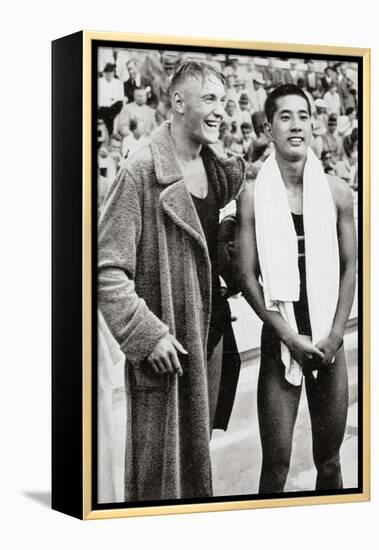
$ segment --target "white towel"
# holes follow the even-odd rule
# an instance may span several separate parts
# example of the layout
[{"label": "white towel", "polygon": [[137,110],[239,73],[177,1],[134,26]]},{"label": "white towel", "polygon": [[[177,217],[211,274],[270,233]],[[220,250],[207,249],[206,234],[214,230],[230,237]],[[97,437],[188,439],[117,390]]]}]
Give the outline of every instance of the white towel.
[{"label": "white towel", "polygon": [[[274,153],[267,158],[258,175],[255,186],[255,209],[257,245],[265,303],[267,310],[278,311],[297,333],[297,326],[292,302],[299,300],[300,284],[297,237],[290,211],[286,190]],[[309,148],[303,176],[303,217],[305,240],[306,274],[308,302],[313,344],[326,337],[331,329],[337,305],[339,290],[339,260],[336,224],[336,212],[328,181],[319,161],[311,149]],[[302,369],[291,356],[287,347],[281,343],[281,357],[286,369],[286,380],[295,385],[301,384]]]}]

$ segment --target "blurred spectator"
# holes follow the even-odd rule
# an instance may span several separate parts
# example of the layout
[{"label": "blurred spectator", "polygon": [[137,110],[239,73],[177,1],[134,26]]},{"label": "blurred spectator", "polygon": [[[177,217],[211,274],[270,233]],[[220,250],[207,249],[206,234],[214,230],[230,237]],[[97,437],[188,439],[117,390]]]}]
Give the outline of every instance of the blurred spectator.
[{"label": "blurred spectator", "polygon": [[146,90],[138,88],[134,90],[134,102],[125,104],[117,118],[116,124],[117,132],[120,134],[125,134],[125,128],[129,128],[130,122],[132,119],[136,120],[143,134],[150,135],[157,126],[155,115],[155,111],[147,105],[147,94]]},{"label": "blurred spectator", "polygon": [[323,144],[323,152],[328,151],[332,155],[334,163],[341,159],[343,153],[342,146],[342,140],[337,131],[337,123],[338,117],[333,113],[328,117],[327,129],[326,133],[322,136]]},{"label": "blurred spectator", "polygon": [[128,134],[123,136],[122,143],[122,155],[125,160],[132,152],[133,152],[141,148],[149,143],[149,137],[143,134],[141,126],[136,119],[132,119],[130,122]]},{"label": "blurred spectator", "polygon": [[311,112],[312,116],[314,116],[316,111],[315,104],[312,94],[307,90],[304,78],[300,78],[297,82],[297,86],[302,90],[307,97],[311,107]]},{"label": "blurred spectator", "polygon": [[321,120],[314,120],[312,126],[312,135],[310,143],[310,146],[318,158],[320,159],[323,148],[323,143],[322,136],[324,136],[326,132],[326,128]]},{"label": "blurred spectator", "polygon": [[340,97],[338,93],[338,87],[336,81],[331,82],[330,89],[325,92],[323,99],[326,105],[326,111],[329,115],[333,113],[338,116],[341,111],[341,104]]},{"label": "blurred spectator", "polygon": [[116,135],[112,135],[109,140],[109,144],[107,145],[103,142],[98,151],[98,197],[98,206],[101,207],[105,195],[109,186],[114,180],[121,165],[122,161],[122,152],[121,148],[122,146],[120,138]]},{"label": "blurred spectator", "polygon": [[356,107],[351,106],[346,109],[346,115],[348,118],[351,128],[351,130],[358,127],[357,112],[355,108]]},{"label": "blurred spectator", "polygon": [[162,102],[160,102],[155,111],[155,118],[157,126],[160,126],[164,121],[169,119],[171,115],[171,107],[165,106],[164,106]]},{"label": "blurred spectator", "polygon": [[229,56],[229,63],[225,68],[223,72],[223,73],[226,78],[230,75],[234,76],[235,80],[239,80],[244,77],[243,76],[243,72],[241,69],[238,57],[234,56]]},{"label": "blurred spectator", "polygon": [[265,124],[266,120],[264,111],[256,111],[252,116],[253,127],[256,137],[254,141],[258,146],[264,143],[269,143],[265,133]]},{"label": "blurred spectator", "polygon": [[326,103],[325,103],[324,99],[320,98],[317,98],[314,103],[315,104],[315,108],[316,110],[314,115],[314,119],[320,121],[324,126],[326,128],[328,120],[327,107]]},{"label": "blurred spectator", "polygon": [[350,135],[352,131],[352,124],[347,115],[344,115],[339,117],[337,126],[337,130],[338,134],[342,140],[346,137]]},{"label": "blurred spectator", "polygon": [[343,77],[341,69],[341,62],[339,62],[334,64],[333,68],[337,76],[337,83],[339,84],[341,80]]},{"label": "blurred spectator", "polygon": [[142,88],[146,90],[147,94],[147,104],[151,103],[152,99],[152,86],[150,81],[141,75],[141,73],[138,67],[138,63],[135,59],[131,59],[126,65],[129,73],[129,77],[124,83],[124,94],[127,98],[129,103],[134,101],[134,90]]},{"label": "blurred spectator", "polygon": [[320,80],[314,69],[314,64],[312,60],[306,60],[307,67],[307,71],[304,77],[307,90],[312,96],[312,97],[316,98],[320,96]]},{"label": "blurred spectator", "polygon": [[115,77],[115,65],[111,63],[107,63],[104,68],[103,75],[99,80],[98,87],[98,117],[103,120],[107,128],[109,136],[113,134],[113,123],[115,118],[122,109],[124,96],[123,93],[123,86],[121,81]]},{"label": "blurred spectator", "polygon": [[236,139],[241,139],[241,133],[240,129],[241,125],[241,117],[239,111],[237,110],[237,106],[236,102],[232,99],[228,99],[226,103],[224,112],[223,119],[228,125],[231,135]]},{"label": "blurred spectator", "polygon": [[108,189],[108,178],[102,175],[103,168],[101,165],[101,156],[98,156],[98,173],[97,196],[97,202],[98,210],[99,212],[101,208],[104,201],[105,196]]},{"label": "blurred spectator", "polygon": [[338,86],[337,75],[333,69],[329,64],[325,69],[324,71],[324,75],[321,79],[321,86],[324,93],[328,92],[333,84],[336,84],[336,88],[338,91]]},{"label": "blurred spectator", "polygon": [[241,123],[252,123],[251,111],[248,94],[244,93],[241,93],[239,100],[239,104]]},{"label": "blurred spectator", "polygon": [[220,124],[219,132],[219,136],[218,140],[216,144],[212,145],[212,147],[216,152],[222,156],[224,154],[229,150],[229,147],[233,140],[232,136],[231,136],[229,127],[228,123],[223,119]]},{"label": "blurred spectator", "polygon": [[162,62],[158,72],[156,73],[152,83],[153,91],[154,96],[157,98],[157,107],[164,115],[167,120],[170,107],[169,88],[171,83],[172,77],[179,62],[179,56],[173,52],[164,52],[162,55]]},{"label": "blurred spectator", "polygon": [[98,53],[98,71],[102,74],[104,71],[105,66],[109,64],[114,65],[115,63],[115,59],[114,52],[113,48],[107,47],[100,47]]},{"label": "blurred spectator", "polygon": [[127,67],[127,63],[129,60],[131,55],[130,51],[122,48],[118,48],[120,49],[115,50],[114,57],[115,55],[116,70],[116,74],[119,79],[124,83],[129,77],[129,73]]},{"label": "blurred spectator", "polygon": [[247,177],[254,179],[256,178],[258,171],[260,167],[260,160],[267,150],[267,145],[269,149],[268,153],[271,149],[271,145],[269,141],[265,132],[266,117],[264,111],[256,111],[252,116],[253,126],[256,138],[253,135],[253,148],[252,155],[249,155],[251,162],[248,168]]},{"label": "blurred spectator", "polygon": [[271,57],[267,58],[268,64],[264,71],[263,75],[264,83],[264,87],[267,92],[268,93],[274,88],[284,83],[285,80],[283,70],[275,67],[275,59]]},{"label": "blurred spectator", "polygon": [[357,131],[345,137],[343,141],[343,149],[345,154],[345,158],[336,164],[336,172],[337,176],[344,180],[353,190],[357,190],[358,186],[358,137]]},{"label": "blurred spectator", "polygon": [[243,157],[243,152],[241,140],[236,138],[232,136],[232,140],[229,145],[228,147],[228,151],[233,154],[238,156]]},{"label": "blurred spectator", "polygon": [[116,175],[119,168],[122,157],[121,148],[121,139],[117,135],[113,135],[110,139],[108,150],[109,158],[113,160],[114,164],[114,172],[113,169],[110,175],[112,179]]},{"label": "blurred spectator", "polygon": [[230,73],[225,77],[226,99],[229,100],[233,100],[237,105],[239,98],[239,94],[236,90],[235,86],[236,80],[235,75]]},{"label": "blurred spectator", "polygon": [[248,155],[246,168],[247,168],[246,176],[247,180],[255,180],[261,167],[263,163],[267,158],[273,149],[272,143],[269,143],[266,138],[266,141],[257,141],[253,143],[253,148],[249,150]]},{"label": "blurred spectator", "polygon": [[265,83],[264,79],[261,73],[256,71],[253,77],[253,88],[248,93],[249,98],[251,106],[251,110],[253,113],[257,111],[263,111],[265,102],[267,97],[267,93],[263,87]]},{"label": "blurred spectator", "polygon": [[321,154],[321,160],[324,170],[324,172],[330,175],[336,175],[335,166],[334,162],[333,161],[333,156],[331,152],[327,150],[323,150]]},{"label": "blurred spectator", "polygon": [[113,135],[110,139],[109,144],[107,148],[107,155],[105,165],[107,168],[106,176],[107,176],[109,184],[113,182],[115,178],[120,167],[121,162],[122,158],[121,147],[121,139],[117,135]]},{"label": "blurred spectator", "polygon": [[348,101],[348,104],[350,100],[351,106],[353,106],[357,111],[358,107],[358,93],[356,88],[352,80],[350,80],[351,84],[350,91],[350,97]]},{"label": "blurred spectator", "polygon": [[296,61],[291,61],[290,64],[290,69],[285,73],[284,78],[286,84],[292,84],[297,85],[299,79],[303,79],[303,74],[297,67],[298,65]]},{"label": "blurred spectator", "polygon": [[350,107],[346,110],[346,114],[340,117],[339,118],[338,123],[337,130],[342,139],[350,135],[354,129],[358,127],[358,122],[356,116],[356,111],[354,107]]},{"label": "blurred spectator", "polygon": [[110,184],[111,184],[115,177],[117,172],[117,168],[114,159],[110,155],[107,147],[103,145],[98,149],[98,207],[100,208],[103,202],[105,196]]},{"label": "blurred spectator", "polygon": [[346,109],[350,106],[354,105],[354,98],[351,97],[351,93],[350,89],[352,84],[347,75],[347,67],[346,63],[342,63],[337,65],[338,73],[339,87],[339,91],[341,102],[341,111],[343,115],[346,114]]},{"label": "blurred spectator", "polygon": [[350,136],[351,140],[351,143],[355,146],[357,151],[358,151],[358,146],[359,134],[358,129],[356,126],[352,131]]},{"label": "blurred spectator", "polygon": [[224,151],[227,154],[234,153],[233,148],[234,145],[236,140],[230,132],[229,130],[224,133],[223,143]]},{"label": "blurred spectator", "polygon": [[219,72],[223,72],[222,69],[220,62],[214,59],[214,55],[209,53],[207,53],[206,56],[206,62],[210,64],[215,70]]},{"label": "blurred spectator", "polygon": [[236,79],[235,82],[235,89],[239,99],[242,92],[246,93],[245,92],[245,82],[241,79]]},{"label": "blurred spectator", "polygon": [[104,122],[102,118],[98,117],[97,120],[97,146],[98,148],[103,144],[108,142],[109,136],[108,131]]},{"label": "blurred spectator", "polygon": [[337,80],[337,74],[335,70],[335,62],[332,60],[327,60],[326,63],[326,67],[331,69],[333,73],[334,78]]},{"label": "blurred spectator", "polygon": [[245,85],[245,89],[247,90],[247,89],[252,87],[252,80],[254,73],[256,69],[255,66],[255,62],[253,58],[249,57],[248,57],[246,61],[246,64],[244,68],[242,68],[241,72],[240,77],[243,81]]},{"label": "blurred spectator", "polygon": [[348,109],[351,108],[357,109],[357,91],[355,90],[353,81],[349,78],[348,79],[348,92],[345,103],[345,114],[347,114]]},{"label": "blurred spectator", "polygon": [[264,162],[273,150],[273,145],[270,141],[262,144],[254,146],[253,154],[251,160],[256,172],[258,172]]},{"label": "blurred spectator", "polygon": [[242,141],[241,139],[242,151],[243,156],[246,161],[250,161],[253,153],[253,142],[256,137],[253,131],[253,127],[251,123],[247,122],[243,122],[241,125]]}]

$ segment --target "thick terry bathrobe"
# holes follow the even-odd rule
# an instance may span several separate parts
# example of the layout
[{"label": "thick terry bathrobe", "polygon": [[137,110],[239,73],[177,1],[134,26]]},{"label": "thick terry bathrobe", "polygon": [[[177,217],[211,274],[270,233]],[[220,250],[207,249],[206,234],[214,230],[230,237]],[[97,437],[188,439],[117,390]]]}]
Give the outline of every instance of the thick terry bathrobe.
[{"label": "thick terry bathrobe", "polygon": [[[99,266],[98,293],[99,307],[126,357],[128,420],[126,454],[125,498],[130,501],[202,497],[212,496],[212,482],[209,443],[212,428],[209,424],[209,404],[207,370],[207,342],[211,310],[211,266],[205,238],[196,210],[177,163],[168,123],[164,123],[153,135],[150,144],[130,157],[108,192],[99,226]],[[201,153],[209,182],[213,187],[220,209],[233,199],[243,183],[245,170],[243,161],[235,156],[220,160],[208,146],[203,146]],[[214,427],[226,429],[234,399],[240,364],[230,321],[225,326],[221,383]],[[184,373],[182,377],[174,375],[156,375],[146,361],[157,342],[168,332],[174,335],[188,352],[188,356],[179,354]]]}]

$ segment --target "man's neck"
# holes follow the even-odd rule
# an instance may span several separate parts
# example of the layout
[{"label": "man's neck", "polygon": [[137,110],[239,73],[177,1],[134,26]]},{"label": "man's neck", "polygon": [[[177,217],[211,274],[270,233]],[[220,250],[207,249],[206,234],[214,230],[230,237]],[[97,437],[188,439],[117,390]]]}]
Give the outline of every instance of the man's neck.
[{"label": "man's neck", "polygon": [[201,144],[195,143],[189,139],[183,127],[179,124],[173,120],[170,126],[170,131],[174,146],[175,151],[179,161],[184,162],[190,162],[198,159],[200,155],[201,148]]},{"label": "man's neck", "polygon": [[276,157],[279,169],[284,183],[287,189],[292,190],[298,189],[302,186],[303,182],[303,177],[305,162],[305,158],[298,161],[289,161],[277,155]]}]

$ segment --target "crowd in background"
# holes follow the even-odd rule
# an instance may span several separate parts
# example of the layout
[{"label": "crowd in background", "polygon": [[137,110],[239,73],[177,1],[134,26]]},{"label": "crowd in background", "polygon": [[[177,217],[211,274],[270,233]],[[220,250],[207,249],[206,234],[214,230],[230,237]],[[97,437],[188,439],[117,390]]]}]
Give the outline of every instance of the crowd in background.
[{"label": "crowd in background", "polygon": [[264,106],[267,95],[277,86],[288,83],[295,84],[303,90],[310,101],[313,131],[311,146],[322,163],[326,173],[339,176],[356,192],[358,185],[358,128],[357,113],[358,105],[357,66],[352,63],[328,61],[238,56],[219,54],[181,53],[170,51],[100,48],[98,63],[98,94],[97,129],[99,180],[98,193],[100,206],[109,184],[128,155],[148,142],[150,134],[164,121],[171,118],[169,88],[172,76],[180,62],[190,59],[205,61],[212,64],[225,75],[226,95],[223,120],[220,126],[219,139],[215,147],[220,153],[231,153],[242,156],[247,164],[247,178],[255,179],[262,164],[273,149],[264,132],[265,123]]}]

